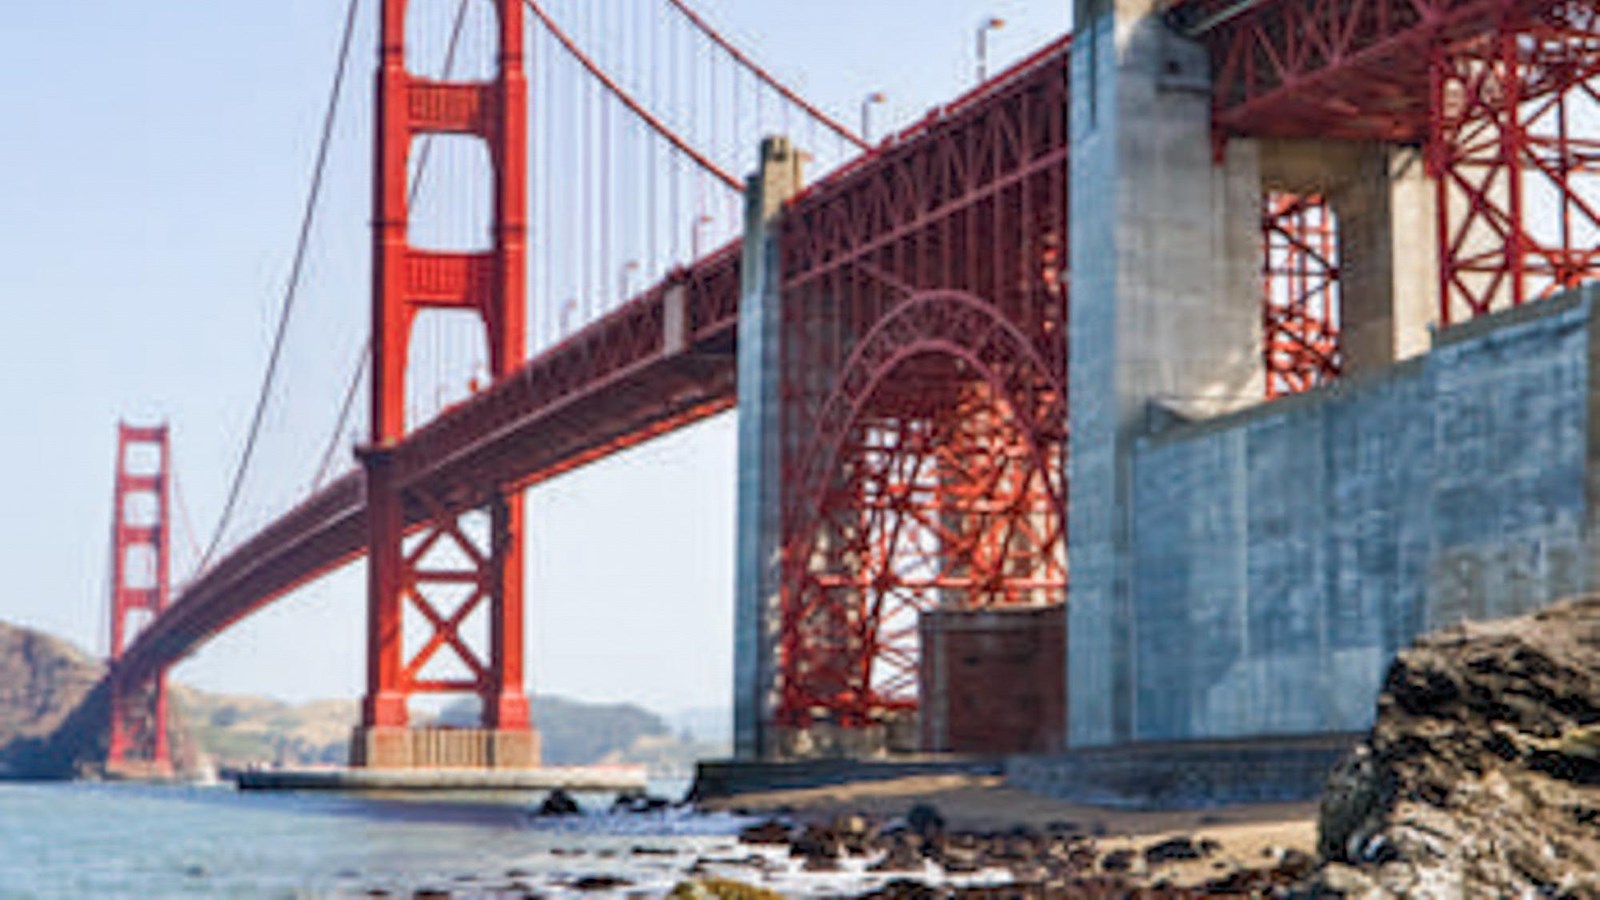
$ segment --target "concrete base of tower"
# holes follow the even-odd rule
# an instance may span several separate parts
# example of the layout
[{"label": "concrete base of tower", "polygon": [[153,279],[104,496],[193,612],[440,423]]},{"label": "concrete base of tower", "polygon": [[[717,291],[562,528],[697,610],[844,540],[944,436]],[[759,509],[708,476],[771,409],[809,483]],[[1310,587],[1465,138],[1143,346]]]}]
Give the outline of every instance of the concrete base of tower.
[{"label": "concrete base of tower", "polygon": [[774,759],[781,760],[868,759],[918,752],[918,727],[916,713],[908,712],[865,727],[844,727],[828,723],[815,723],[800,727],[773,727]]},{"label": "concrete base of tower", "polygon": [[360,726],[353,731],[350,748],[350,763],[353,768],[382,769],[531,769],[540,765],[540,736],[534,728],[506,729],[379,727]]},{"label": "concrete base of tower", "polygon": [[177,775],[171,762],[165,761],[133,760],[124,760],[106,763],[103,775],[106,779],[114,781],[157,782],[167,782],[177,780]]}]

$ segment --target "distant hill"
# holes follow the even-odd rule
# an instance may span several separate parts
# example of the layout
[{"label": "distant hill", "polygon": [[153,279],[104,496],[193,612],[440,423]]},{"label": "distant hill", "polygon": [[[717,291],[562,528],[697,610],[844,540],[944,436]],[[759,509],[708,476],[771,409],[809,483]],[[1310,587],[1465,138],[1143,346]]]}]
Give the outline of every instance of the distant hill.
[{"label": "distant hill", "polygon": [[731,745],[733,733],[732,710],[730,706],[722,706],[687,708],[667,715],[667,720],[673,731],[699,743],[723,745]]},{"label": "distant hill", "polygon": [[[66,777],[95,773],[105,754],[106,697],[94,689],[104,673],[104,664],[68,642],[37,632],[0,623],[0,777]],[[331,700],[292,704],[262,697],[218,695],[173,685],[171,735],[179,768],[191,772],[204,766],[239,767],[255,764],[297,765],[345,762],[351,728],[359,716],[355,701]],[[696,758],[726,755],[726,745],[697,739],[696,731],[631,704],[593,704],[551,696],[536,696],[532,713],[541,732],[544,758],[548,764],[643,763],[659,774],[686,774]],[[472,725],[475,705],[470,701],[448,707],[437,718],[441,724]]]}]

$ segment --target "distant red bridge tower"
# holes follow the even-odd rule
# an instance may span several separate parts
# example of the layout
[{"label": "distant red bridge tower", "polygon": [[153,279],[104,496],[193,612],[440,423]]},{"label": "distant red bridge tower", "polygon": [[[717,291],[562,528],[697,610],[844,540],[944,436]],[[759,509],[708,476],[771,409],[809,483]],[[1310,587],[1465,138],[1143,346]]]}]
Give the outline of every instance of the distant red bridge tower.
[{"label": "distant red bridge tower", "polygon": [[[491,374],[499,380],[520,366],[526,356],[527,86],[524,64],[524,17],[522,0],[495,0],[499,40],[498,69],[492,80],[472,83],[430,81],[406,69],[406,1],[383,0],[377,82],[371,368],[371,444],[362,451],[367,481],[369,548],[367,691],[352,748],[352,764],[373,767],[475,766],[512,768],[536,765],[539,752],[523,681],[523,501],[519,492],[491,483],[437,497],[408,484],[392,450],[406,435],[405,397],[412,326],[419,312],[433,308],[477,313],[485,329]],[[484,140],[494,172],[492,247],[483,253],[418,250],[408,243],[408,162],[415,137],[431,134],[469,135]],[[473,693],[482,701],[482,729],[409,728],[408,702],[414,694]],[[475,643],[464,630],[486,611],[487,637]]]},{"label": "distant red bridge tower", "polygon": [[[171,461],[167,426],[135,427],[119,422],[113,511],[111,576],[110,661],[113,671],[141,626],[162,613],[169,601],[169,585]],[[167,729],[167,696],[164,670],[143,684],[125,684],[118,677],[109,679],[111,720],[107,758],[107,772],[124,775],[163,777],[171,774],[172,768]]]}]

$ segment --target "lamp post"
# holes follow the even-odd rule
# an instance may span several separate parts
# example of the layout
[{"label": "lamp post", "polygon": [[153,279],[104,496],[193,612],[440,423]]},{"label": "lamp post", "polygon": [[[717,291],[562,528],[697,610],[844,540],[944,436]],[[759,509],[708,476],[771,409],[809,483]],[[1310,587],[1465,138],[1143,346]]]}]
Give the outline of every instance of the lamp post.
[{"label": "lamp post", "polygon": [[875,91],[866,95],[862,102],[861,111],[861,137],[867,142],[871,143],[871,108],[875,105],[885,104],[887,97],[882,91]]},{"label": "lamp post", "polygon": [[990,17],[980,24],[976,34],[977,56],[977,79],[980,84],[988,78],[987,65],[988,37],[990,32],[999,30],[1005,26],[1005,20],[997,17]]},{"label": "lamp post", "polygon": [[715,220],[708,214],[701,213],[693,220],[691,232],[691,258],[697,261],[700,257],[700,237],[702,228]]},{"label": "lamp post", "polygon": [[575,309],[577,305],[577,298],[570,298],[564,304],[562,308],[560,317],[561,331],[560,337],[564,339],[570,332],[569,320],[571,314]]},{"label": "lamp post", "polygon": [[621,267],[619,274],[619,305],[628,302],[631,277],[632,273],[640,268],[640,263],[636,260],[630,260]]}]

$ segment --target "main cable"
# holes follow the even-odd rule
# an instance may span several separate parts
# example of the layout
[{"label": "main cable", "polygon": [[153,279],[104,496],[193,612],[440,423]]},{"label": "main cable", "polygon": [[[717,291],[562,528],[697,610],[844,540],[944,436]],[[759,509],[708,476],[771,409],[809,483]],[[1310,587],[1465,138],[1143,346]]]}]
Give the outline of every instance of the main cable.
[{"label": "main cable", "polygon": [[337,64],[324,115],[320,143],[314,166],[311,186],[304,209],[289,280],[280,313],[265,375],[252,418],[249,433],[215,532],[196,568],[197,573],[205,571],[219,546],[236,508],[248,467],[254,455],[279,365],[291,315],[295,304],[325,173],[337,112],[345,78],[361,0],[349,0]]},{"label": "main cable", "polygon": [[683,0],[666,0],[670,5],[733,59],[770,88],[844,139],[852,143],[860,150],[871,150],[871,144],[806,100],[786,85],[780,82],[758,63],[734,45],[713,28]]},{"label": "main cable", "polygon": [[[369,368],[372,342],[370,334],[360,353],[345,392],[335,427],[322,455],[317,472],[312,481],[313,491],[320,487],[328,474],[342,437],[346,430],[360,385]],[[441,76],[442,80],[448,80],[454,69],[456,58],[468,11],[468,0],[459,0]],[[433,142],[433,134],[424,136],[418,155],[417,166],[408,189],[407,206],[414,207],[419,195],[424,176],[428,168]]]}]

